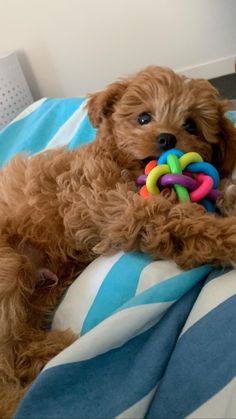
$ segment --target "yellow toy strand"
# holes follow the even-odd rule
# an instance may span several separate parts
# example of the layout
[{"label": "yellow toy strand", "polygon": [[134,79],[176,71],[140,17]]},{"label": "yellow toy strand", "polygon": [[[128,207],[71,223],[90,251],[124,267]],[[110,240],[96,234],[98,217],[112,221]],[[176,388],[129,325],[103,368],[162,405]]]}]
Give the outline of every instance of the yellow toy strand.
[{"label": "yellow toy strand", "polygon": [[157,187],[157,183],[159,179],[161,176],[169,173],[169,166],[165,164],[165,165],[156,166],[156,167],[152,169],[148,176],[146,182],[147,191],[153,195],[158,195],[160,192],[159,188]]},{"label": "yellow toy strand", "polygon": [[181,169],[184,170],[189,164],[197,162],[203,162],[203,160],[201,156],[198,153],[194,152],[188,152],[179,158],[180,166],[181,164]]}]

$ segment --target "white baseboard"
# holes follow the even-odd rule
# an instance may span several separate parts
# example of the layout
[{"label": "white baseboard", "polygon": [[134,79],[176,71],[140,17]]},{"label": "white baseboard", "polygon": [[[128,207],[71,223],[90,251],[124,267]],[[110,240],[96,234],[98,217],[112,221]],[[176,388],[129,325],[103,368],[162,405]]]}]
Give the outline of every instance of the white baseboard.
[{"label": "white baseboard", "polygon": [[191,66],[176,70],[177,73],[182,73],[188,77],[195,78],[204,78],[209,79],[222,76],[228,74],[235,72],[235,68],[236,54],[231,56],[200,64],[195,66]]}]

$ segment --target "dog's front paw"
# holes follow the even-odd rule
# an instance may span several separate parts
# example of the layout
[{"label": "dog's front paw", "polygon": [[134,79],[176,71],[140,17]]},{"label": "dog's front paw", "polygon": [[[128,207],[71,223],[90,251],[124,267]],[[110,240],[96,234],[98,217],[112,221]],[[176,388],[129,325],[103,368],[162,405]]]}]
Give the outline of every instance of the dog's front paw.
[{"label": "dog's front paw", "polygon": [[228,181],[224,183],[224,188],[223,186],[222,194],[217,200],[216,204],[222,215],[227,216],[236,216],[236,181],[231,180],[233,181]]}]

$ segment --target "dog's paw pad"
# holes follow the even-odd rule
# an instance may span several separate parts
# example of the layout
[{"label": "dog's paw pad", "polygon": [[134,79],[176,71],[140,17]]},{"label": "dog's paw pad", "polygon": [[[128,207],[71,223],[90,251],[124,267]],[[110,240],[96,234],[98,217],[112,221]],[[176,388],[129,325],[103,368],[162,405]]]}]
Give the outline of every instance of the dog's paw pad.
[{"label": "dog's paw pad", "polygon": [[50,270],[46,268],[42,268],[38,270],[36,274],[37,278],[37,285],[40,286],[45,286],[50,288],[56,286],[58,282],[58,278],[57,275]]}]

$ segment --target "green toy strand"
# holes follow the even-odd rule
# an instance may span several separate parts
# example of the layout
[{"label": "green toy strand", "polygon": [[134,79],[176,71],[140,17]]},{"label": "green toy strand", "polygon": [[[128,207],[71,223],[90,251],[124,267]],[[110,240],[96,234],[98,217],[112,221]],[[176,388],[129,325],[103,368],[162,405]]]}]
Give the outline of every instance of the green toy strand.
[{"label": "green toy strand", "polygon": [[[173,154],[169,154],[167,157],[167,162],[169,166],[171,173],[176,174],[182,174],[182,170],[180,165],[178,157]],[[176,184],[174,184],[174,187],[177,194],[178,198],[180,202],[190,202],[190,198],[189,194],[187,190],[184,186]]]}]

